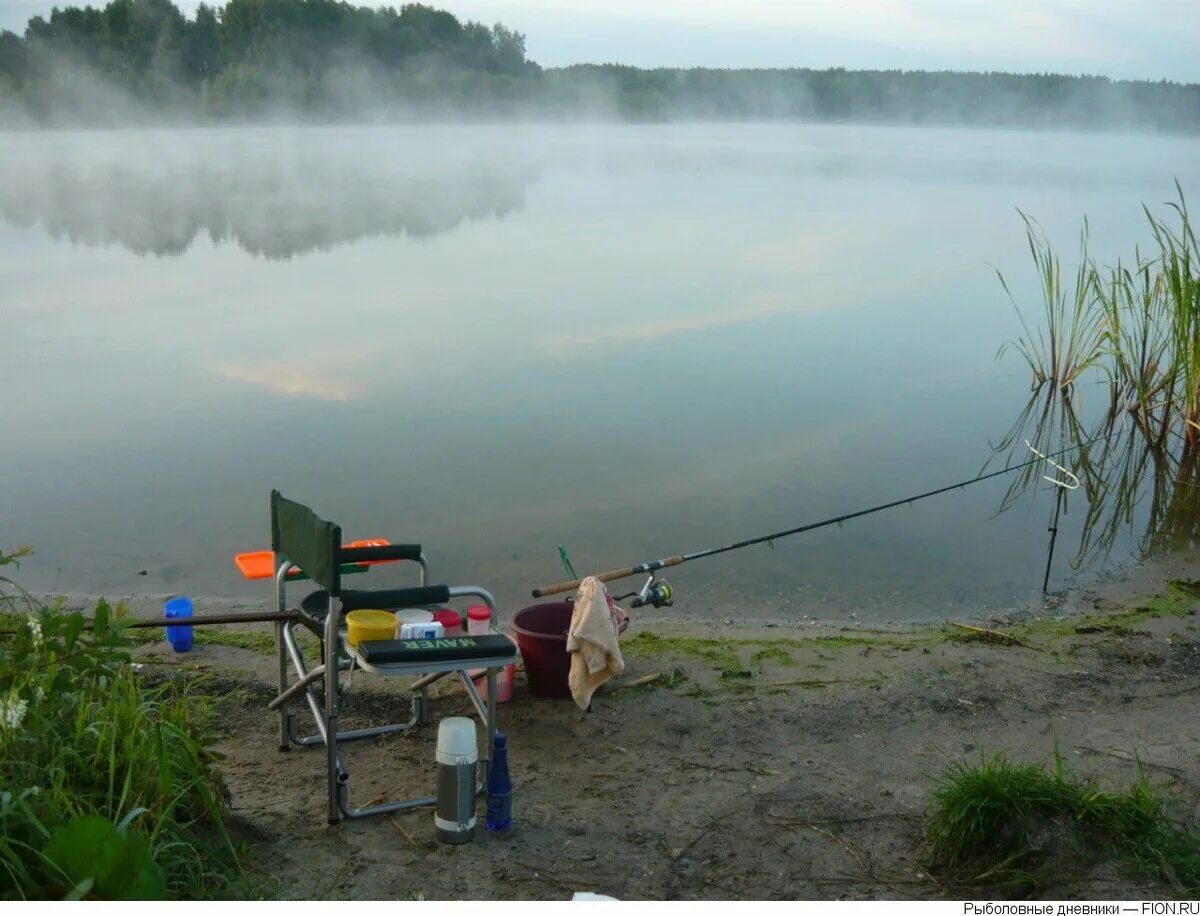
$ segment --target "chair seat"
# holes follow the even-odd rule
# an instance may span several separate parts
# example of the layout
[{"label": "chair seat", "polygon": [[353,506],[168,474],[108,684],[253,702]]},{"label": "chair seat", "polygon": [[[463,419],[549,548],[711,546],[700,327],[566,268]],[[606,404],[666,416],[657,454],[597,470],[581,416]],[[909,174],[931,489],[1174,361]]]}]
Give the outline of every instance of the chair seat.
[{"label": "chair seat", "polygon": [[327,590],[321,589],[310,593],[303,598],[300,605],[302,611],[314,618],[320,620],[324,620],[328,609],[329,595]]}]

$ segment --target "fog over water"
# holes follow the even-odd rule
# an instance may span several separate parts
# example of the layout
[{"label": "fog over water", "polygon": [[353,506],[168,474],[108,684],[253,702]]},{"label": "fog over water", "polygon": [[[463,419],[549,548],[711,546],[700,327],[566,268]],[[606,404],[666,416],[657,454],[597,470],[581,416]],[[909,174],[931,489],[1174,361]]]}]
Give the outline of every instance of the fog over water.
[{"label": "fog over water", "polygon": [[[265,596],[267,586],[239,580],[232,553],[269,546],[268,492],[274,486],[358,535],[422,541],[436,580],[492,587],[509,613],[525,603],[531,586],[562,577],[555,545],[564,543],[580,570],[613,567],[789,527],[973,476],[1025,401],[1029,378],[1018,359],[994,356],[1020,329],[993,271],[999,267],[1031,309],[1038,303],[1018,208],[1036,216],[1070,262],[1082,216],[1089,216],[1096,259],[1115,260],[1149,238],[1140,207],[1200,189],[1200,140],[1150,136],[785,124],[292,128],[0,133],[0,546],[31,542],[38,551],[17,573],[24,586],[44,590]],[[968,613],[1028,599],[1040,586],[1051,497],[1043,490],[997,517],[1004,480],[684,568],[671,575],[685,612],[900,620]],[[1067,582],[1080,511],[1067,509],[1054,581]],[[1133,540],[1122,539],[1110,559],[1128,563]]]}]

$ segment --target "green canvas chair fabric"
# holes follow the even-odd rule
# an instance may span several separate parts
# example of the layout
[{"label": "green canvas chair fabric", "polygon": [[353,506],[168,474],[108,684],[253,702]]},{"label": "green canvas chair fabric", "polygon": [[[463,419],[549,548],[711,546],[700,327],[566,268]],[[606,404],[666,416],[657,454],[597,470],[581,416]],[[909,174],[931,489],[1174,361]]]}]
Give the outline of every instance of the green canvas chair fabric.
[{"label": "green canvas chair fabric", "polygon": [[341,527],[322,519],[306,506],[282,496],[276,489],[271,491],[271,505],[272,549],[303,569],[313,581],[336,595],[340,592],[340,566],[337,555],[341,540]]}]

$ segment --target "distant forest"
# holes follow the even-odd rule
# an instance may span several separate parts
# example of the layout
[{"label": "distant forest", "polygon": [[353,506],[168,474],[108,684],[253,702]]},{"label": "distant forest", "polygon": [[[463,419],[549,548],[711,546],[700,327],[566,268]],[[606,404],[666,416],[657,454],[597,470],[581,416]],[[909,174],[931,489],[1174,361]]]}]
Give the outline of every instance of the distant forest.
[{"label": "distant forest", "polygon": [[1153,129],[1187,133],[1200,131],[1200,85],[1042,74],[815,69],[647,69],[611,64],[544,69],[527,58],[524,35],[505,26],[463,22],[450,13],[420,4],[375,9],[332,0],[229,0],[222,6],[201,5],[190,19],[169,0],[113,0],[103,7],[65,7],[30,19],[23,35],[0,31],[0,124],[103,124],[298,117],[319,120],[401,119],[440,117],[606,117],[651,121],[674,119],[761,119]]}]

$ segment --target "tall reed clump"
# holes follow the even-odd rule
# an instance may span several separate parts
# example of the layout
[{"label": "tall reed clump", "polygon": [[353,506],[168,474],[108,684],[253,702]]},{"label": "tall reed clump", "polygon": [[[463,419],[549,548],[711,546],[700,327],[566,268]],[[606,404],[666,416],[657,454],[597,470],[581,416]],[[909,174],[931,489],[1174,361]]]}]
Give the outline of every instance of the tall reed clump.
[{"label": "tall reed clump", "polygon": [[171,686],[146,688],[132,669],[121,622],[106,603],[100,602],[90,622],[81,615],[9,598],[0,609],[0,899],[197,897],[219,894],[239,871],[238,854],[222,823],[222,788],[205,747],[214,719],[210,702]]},{"label": "tall reed clump", "polygon": [[1102,267],[1089,258],[1087,222],[1081,235],[1080,258],[1072,283],[1064,283],[1059,259],[1033,220],[1021,213],[1037,275],[1044,319],[1032,328],[1002,274],[1000,279],[1021,320],[1022,337],[1000,350],[1017,349],[1032,371],[1034,389],[1050,384],[1050,391],[1068,397],[1087,369],[1096,368],[1109,382],[1111,416],[1127,410],[1152,448],[1162,448],[1174,437],[1192,445],[1200,440],[1200,251],[1181,187],[1176,183],[1178,201],[1167,204],[1168,215],[1161,216],[1144,207],[1156,250],[1147,258],[1138,250],[1130,264]]},{"label": "tall reed clump", "polygon": [[1179,220],[1179,229],[1175,229],[1146,210],[1160,251],[1158,262],[1158,285],[1161,289],[1162,307],[1167,316],[1170,328],[1170,366],[1173,385],[1171,390],[1185,423],[1185,438],[1189,445],[1195,445],[1200,427],[1200,252],[1181,189],[1179,189],[1179,202],[1171,204]]},{"label": "tall reed clump", "polygon": [[1080,239],[1081,258],[1072,283],[1064,284],[1060,260],[1034,220],[1025,213],[1020,213],[1025,224],[1027,241],[1037,272],[1044,322],[1031,328],[1015,299],[1002,273],[996,272],[1022,323],[1023,336],[1011,344],[1000,347],[1000,356],[1010,346],[1018,351],[1030,367],[1035,389],[1049,382],[1053,388],[1065,393],[1085,371],[1099,360],[1103,333],[1101,315],[1094,305],[1094,276],[1087,259],[1088,226],[1085,220]]}]

